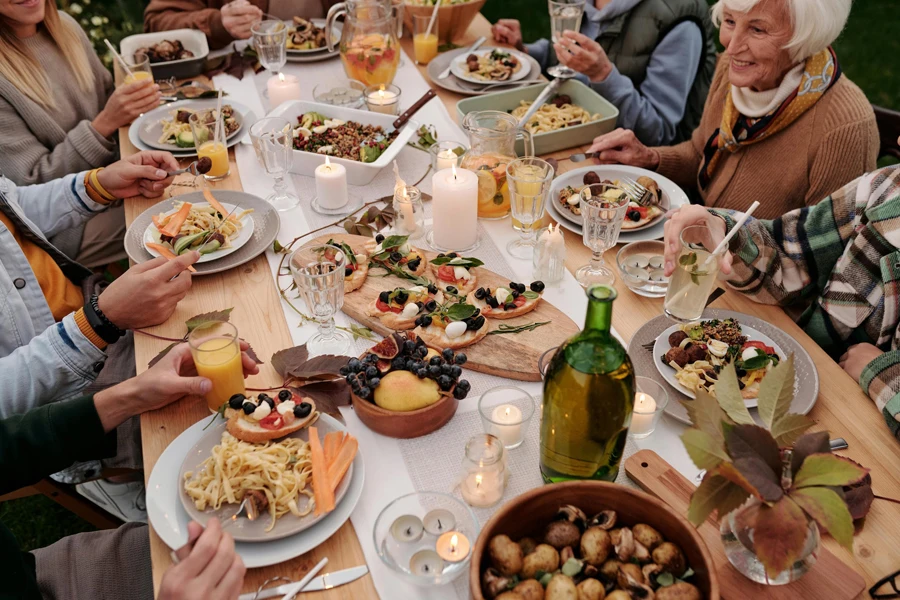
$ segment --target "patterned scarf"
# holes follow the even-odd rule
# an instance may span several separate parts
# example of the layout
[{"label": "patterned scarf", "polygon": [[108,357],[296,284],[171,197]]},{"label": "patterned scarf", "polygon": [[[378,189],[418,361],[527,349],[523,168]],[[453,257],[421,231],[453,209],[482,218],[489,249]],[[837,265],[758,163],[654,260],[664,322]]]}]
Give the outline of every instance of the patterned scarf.
[{"label": "patterned scarf", "polygon": [[702,189],[707,188],[725,151],[732,153],[737,152],[740,148],[763,140],[786,128],[810,108],[837,82],[841,75],[841,70],[834,50],[830,47],[807,59],[799,88],[789,96],[771,113],[759,118],[750,118],[739,113],[734,104],[731,93],[727,93],[721,124],[708,141],[704,149],[704,162],[699,174],[699,182]]}]

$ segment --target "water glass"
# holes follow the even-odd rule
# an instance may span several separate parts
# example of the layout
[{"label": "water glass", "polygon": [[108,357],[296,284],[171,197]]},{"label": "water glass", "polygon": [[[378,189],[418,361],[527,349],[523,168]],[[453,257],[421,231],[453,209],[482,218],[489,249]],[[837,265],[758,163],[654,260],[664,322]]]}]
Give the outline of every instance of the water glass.
[{"label": "water glass", "polygon": [[651,378],[639,376],[635,378],[636,388],[635,400],[628,435],[635,439],[642,439],[651,435],[655,430],[658,423],[668,404],[668,394],[663,386]]},{"label": "water glass", "polygon": [[507,246],[508,251],[513,257],[530,260],[533,256],[536,242],[534,228],[543,218],[555,170],[549,163],[539,158],[520,158],[508,163],[506,172],[510,193],[510,204],[513,223],[520,234],[520,239],[510,242]]},{"label": "water glass", "polygon": [[347,258],[339,247],[311,242],[294,251],[288,260],[293,279],[310,315],[318,324],[318,332],[309,338],[306,345],[311,356],[328,354],[333,355],[349,355],[351,347],[351,338],[346,332],[336,329],[334,315],[342,309],[344,298],[344,281]]},{"label": "water glass", "polygon": [[275,178],[274,192],[265,199],[279,211],[285,211],[295,207],[299,204],[299,198],[288,191],[284,179],[291,165],[293,145],[291,125],[290,121],[284,118],[276,117],[260,119],[251,127],[250,132],[251,141],[260,163],[269,175]]},{"label": "water glass", "polygon": [[576,280],[585,288],[599,284],[612,286],[615,281],[615,273],[605,265],[603,253],[614,246],[617,242],[629,202],[627,194],[620,188],[607,184],[590,184],[581,191],[581,208],[583,220],[583,242],[593,252],[590,263],[579,268],[575,274]]},{"label": "water glass", "polygon": [[700,320],[708,297],[716,283],[719,266],[718,257],[712,256],[710,250],[715,248],[707,225],[695,225],[685,228],[680,235],[681,246],[674,271],[670,279],[664,303],[665,314],[673,320],[684,323],[688,323]]},{"label": "water glass", "polygon": [[416,64],[422,65],[426,65],[438,55],[438,18],[431,22],[432,12],[425,14],[413,14],[413,44],[415,60]]},{"label": "water glass", "polygon": [[[579,32],[582,18],[584,13],[584,6],[585,0],[548,0],[548,7],[550,15],[551,29],[551,40],[556,44],[563,36],[563,32],[567,30]],[[571,78],[578,74],[575,70],[560,64],[548,67],[548,73],[557,78]]]},{"label": "water glass", "polygon": [[127,73],[118,60],[114,61],[114,66],[116,73],[116,81],[120,82],[119,86],[123,86],[142,81],[152,84],[154,80],[151,69],[149,57],[145,54],[141,53],[131,57],[121,56],[128,69]]},{"label": "water glass", "polygon": [[513,386],[497,386],[484,393],[479,400],[478,407],[485,433],[495,436],[503,443],[505,449],[510,450],[518,447],[523,443],[530,421],[535,409],[535,399],[523,389]]},{"label": "water glass", "polygon": [[356,80],[348,79],[334,79],[327,82],[317,84],[313,89],[313,96],[316,102],[332,105],[358,109],[362,109],[365,104],[365,99],[364,94],[366,85]]},{"label": "water glass", "polygon": [[433,144],[429,149],[432,162],[432,168],[435,173],[441,170],[450,169],[454,166],[460,169],[460,161],[467,148],[464,144],[454,141],[446,140]]},{"label": "water glass", "polygon": [[213,321],[199,326],[192,330],[188,337],[189,346],[198,375],[210,379],[213,385],[211,390],[206,396],[209,410],[214,413],[235,394],[246,394],[239,337],[236,327],[228,322]]},{"label": "water glass", "polygon": [[[188,121],[190,125],[198,158],[208,158],[211,162],[211,167],[204,175],[205,179],[214,181],[223,179],[229,175],[230,169],[224,119],[221,111],[217,114],[214,109],[208,112],[202,111],[191,114]],[[212,120],[206,115],[212,115]]]},{"label": "water glass", "polygon": [[397,235],[409,236],[411,240],[418,238],[424,234],[425,212],[420,190],[413,186],[398,186],[395,190],[393,199],[394,219],[394,230]]},{"label": "water glass", "polygon": [[264,20],[254,25],[251,29],[253,46],[256,50],[261,65],[271,71],[279,71],[285,64],[287,59],[286,46],[289,28],[282,20]]}]

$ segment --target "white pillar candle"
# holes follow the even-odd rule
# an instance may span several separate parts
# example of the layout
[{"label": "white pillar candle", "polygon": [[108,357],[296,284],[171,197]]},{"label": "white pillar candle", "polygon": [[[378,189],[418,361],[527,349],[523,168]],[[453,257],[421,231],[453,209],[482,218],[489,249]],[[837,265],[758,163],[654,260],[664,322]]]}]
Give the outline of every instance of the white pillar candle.
[{"label": "white pillar candle", "polygon": [[629,434],[634,435],[644,435],[653,431],[653,422],[657,406],[655,400],[647,394],[639,392],[635,395],[634,411],[633,409],[631,424],[629,430]]},{"label": "white pillar candle", "polygon": [[299,80],[296,76],[278,73],[278,75],[270,78],[267,83],[267,87],[271,108],[275,108],[284,102],[292,100],[299,100],[301,96],[301,90]]},{"label": "white pillar candle", "polygon": [[366,100],[369,111],[392,115],[396,114],[398,106],[398,94],[390,90],[380,89],[376,91],[369,92]]},{"label": "white pillar candle", "polygon": [[337,209],[346,205],[349,200],[345,167],[341,164],[331,163],[327,154],[324,163],[315,169],[315,183],[319,206],[326,209]]},{"label": "white pillar candle", "polygon": [[436,159],[436,171],[450,169],[458,164],[458,155],[450,149],[445,149],[438,152]]},{"label": "white pillar candle", "polygon": [[451,169],[440,170],[432,177],[433,195],[433,242],[437,247],[447,250],[465,250],[475,245],[477,240],[477,221],[478,179],[474,172],[463,169],[457,169],[454,164]]},{"label": "white pillar candle", "polygon": [[495,407],[492,412],[491,419],[493,421],[491,433],[500,439],[504,446],[508,447],[516,445],[522,441],[522,432],[521,428],[522,414],[519,408],[510,404],[503,404]]}]

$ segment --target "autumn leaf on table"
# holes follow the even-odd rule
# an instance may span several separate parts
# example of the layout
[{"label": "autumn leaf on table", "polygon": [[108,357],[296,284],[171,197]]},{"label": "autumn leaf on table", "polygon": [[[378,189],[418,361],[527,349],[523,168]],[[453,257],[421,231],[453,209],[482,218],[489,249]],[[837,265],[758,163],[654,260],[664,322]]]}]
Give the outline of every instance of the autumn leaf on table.
[{"label": "autumn leaf on table", "polygon": [[736,374],[734,363],[730,363],[721,371],[715,387],[716,391],[716,396],[721,407],[732,421],[739,424],[756,424],[749,412],[743,399]]},{"label": "autumn leaf on table", "polygon": [[314,400],[319,411],[338,417],[340,416],[338,408],[342,406],[347,406],[351,404],[350,388],[343,379],[326,381],[316,381],[291,387],[298,395],[309,397]]},{"label": "autumn leaf on table", "polygon": [[692,496],[687,518],[698,528],[714,511],[718,511],[718,517],[721,518],[739,507],[746,501],[750,494],[738,485],[719,475],[708,472],[697,489]]},{"label": "autumn leaf on table", "polygon": [[753,531],[753,538],[756,554],[766,568],[767,575],[773,578],[790,567],[801,555],[807,540],[809,523],[805,514],[798,504],[789,497],[784,497],[770,507],[764,504],[758,506]]},{"label": "autumn leaf on table", "polygon": [[208,325],[215,322],[228,322],[233,308],[229,308],[227,309],[200,314],[188,319],[185,323],[189,333],[195,329],[202,326]]}]

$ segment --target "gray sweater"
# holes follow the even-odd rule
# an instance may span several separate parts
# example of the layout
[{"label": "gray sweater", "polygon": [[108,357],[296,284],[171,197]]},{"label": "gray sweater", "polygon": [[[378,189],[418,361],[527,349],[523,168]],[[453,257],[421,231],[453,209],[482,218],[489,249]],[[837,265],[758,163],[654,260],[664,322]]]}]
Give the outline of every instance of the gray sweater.
[{"label": "gray sweater", "polygon": [[55,108],[48,109],[32,101],[4,78],[0,76],[0,172],[18,185],[25,185],[46,182],[71,173],[107,165],[118,157],[118,149],[114,140],[101,137],[90,123],[103,108],[113,88],[112,77],[97,56],[84,32],[74,19],[64,13],[59,13],[64,22],[77,29],[87,52],[95,80],[95,89],[86,94],[82,91],[63,54],[42,27],[35,36],[24,40],[25,44],[37,59],[47,74],[54,94]]}]

